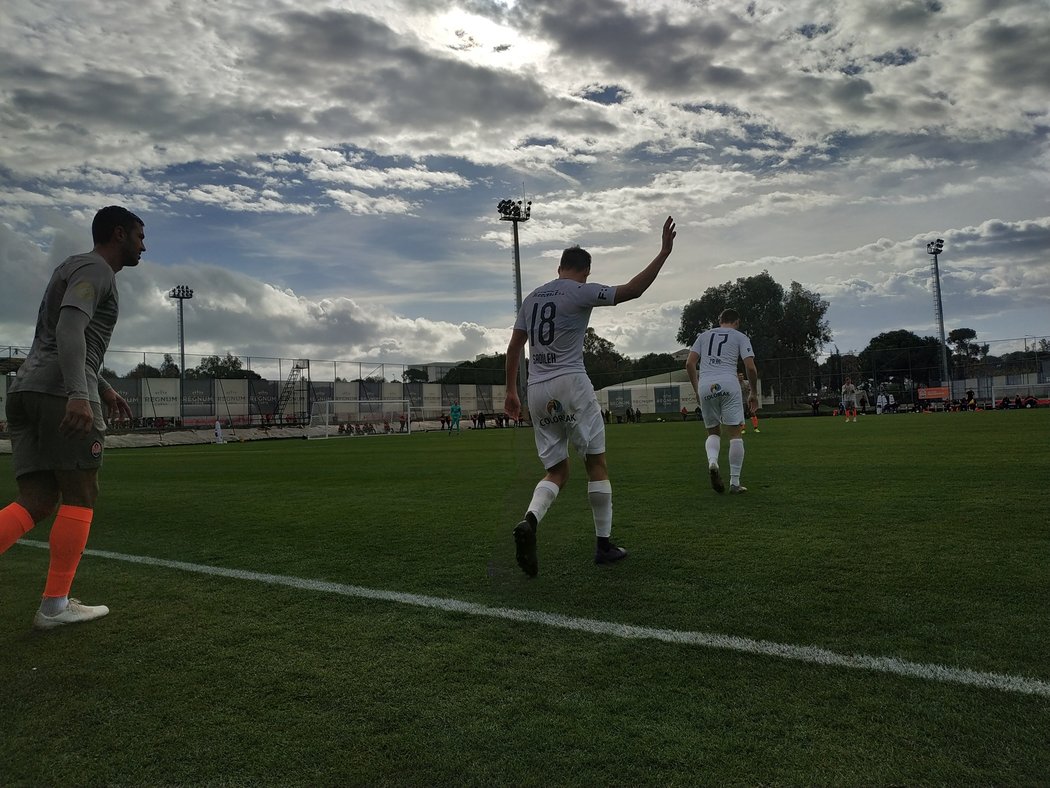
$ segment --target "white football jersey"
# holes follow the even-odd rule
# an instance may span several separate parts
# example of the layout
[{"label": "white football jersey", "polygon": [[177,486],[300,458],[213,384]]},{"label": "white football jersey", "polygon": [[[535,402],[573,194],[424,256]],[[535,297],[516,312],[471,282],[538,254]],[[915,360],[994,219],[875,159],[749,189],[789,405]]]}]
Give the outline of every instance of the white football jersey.
[{"label": "white football jersey", "polygon": [[615,305],[615,287],[594,283],[582,283],[569,279],[555,279],[536,289],[524,299],[514,327],[528,333],[529,355],[528,379],[530,384],[545,381],[568,373],[585,372],[583,357],[583,346],[591,312],[594,307]]},{"label": "white football jersey", "polygon": [[699,355],[698,374],[701,379],[733,380],[737,381],[737,368],[739,360],[754,356],[750,339],[744,334],[736,329],[721,327],[716,327],[703,332],[699,335],[690,350]]}]

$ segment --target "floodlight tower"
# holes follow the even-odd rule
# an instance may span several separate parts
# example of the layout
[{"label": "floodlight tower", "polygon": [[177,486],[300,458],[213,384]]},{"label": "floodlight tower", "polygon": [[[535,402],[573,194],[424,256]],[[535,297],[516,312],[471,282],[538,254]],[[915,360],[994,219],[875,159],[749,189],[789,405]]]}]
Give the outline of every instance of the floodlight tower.
[{"label": "floodlight tower", "polygon": [[933,257],[932,269],[933,273],[935,308],[935,316],[938,322],[941,347],[941,369],[942,385],[949,385],[949,397],[951,393],[951,382],[949,377],[947,353],[944,325],[942,300],[940,282],[938,256],[943,250],[944,243],[943,239],[938,239],[927,243],[927,253]]},{"label": "floodlight tower", "polygon": [[[499,202],[497,206],[501,221],[507,221],[512,222],[516,305],[515,318],[522,308],[522,291],[518,223],[530,220],[532,201],[514,201],[507,198]],[[525,355],[523,347],[519,360],[518,376],[520,401],[525,402],[527,392]]]},{"label": "floodlight tower", "polygon": [[193,290],[187,285],[178,285],[168,292],[168,297],[178,300],[178,336],[180,351],[180,390],[179,394],[180,428],[184,420],[184,397],[185,363],[184,320],[184,301],[193,297]]}]

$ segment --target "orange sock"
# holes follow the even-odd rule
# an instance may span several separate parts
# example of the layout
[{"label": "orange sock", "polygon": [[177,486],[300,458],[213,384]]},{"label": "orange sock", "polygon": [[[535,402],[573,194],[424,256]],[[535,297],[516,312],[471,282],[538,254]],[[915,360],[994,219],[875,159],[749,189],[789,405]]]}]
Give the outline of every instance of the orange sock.
[{"label": "orange sock", "polygon": [[59,597],[68,596],[81,556],[86,544],[94,510],[89,508],[66,505],[61,505],[50,533],[50,563],[44,595],[48,597]]},{"label": "orange sock", "polygon": [[751,422],[753,426],[753,428],[757,429],[758,427],[758,417],[756,416],[752,416],[751,418]]},{"label": "orange sock", "polygon": [[4,552],[26,533],[33,528],[35,524],[30,514],[24,507],[17,503],[12,503],[0,512],[0,555]]}]

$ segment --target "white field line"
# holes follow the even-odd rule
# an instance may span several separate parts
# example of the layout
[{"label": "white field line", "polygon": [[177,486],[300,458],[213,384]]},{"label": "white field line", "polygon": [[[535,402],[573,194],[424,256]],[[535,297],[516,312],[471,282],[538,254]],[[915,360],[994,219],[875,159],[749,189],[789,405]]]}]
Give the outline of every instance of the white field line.
[{"label": "white field line", "polygon": [[[86,549],[83,554],[126,562],[304,590],[389,602],[484,617],[535,624],[578,632],[632,639],[652,640],[773,657],[826,666],[848,668],[1050,698],[1050,682],[1027,677],[970,670],[934,664],[918,663],[892,657],[878,657],[855,654],[842,654],[816,647],[794,645],[712,633],[653,628],[521,609],[494,607],[454,599],[376,589],[330,582],[241,570],[91,549]],[[19,544],[45,549],[50,546],[45,542],[22,539]]]}]

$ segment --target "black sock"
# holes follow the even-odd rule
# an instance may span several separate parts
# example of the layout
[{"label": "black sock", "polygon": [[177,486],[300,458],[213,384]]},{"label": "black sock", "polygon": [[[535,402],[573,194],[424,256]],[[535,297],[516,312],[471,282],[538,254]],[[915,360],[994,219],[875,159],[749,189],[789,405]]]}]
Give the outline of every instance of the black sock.
[{"label": "black sock", "polygon": [[610,548],[610,537],[597,537],[597,545],[600,550],[604,551],[608,551]]}]

